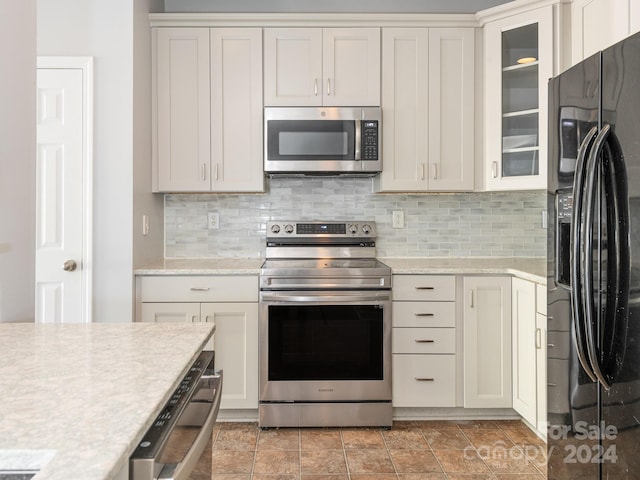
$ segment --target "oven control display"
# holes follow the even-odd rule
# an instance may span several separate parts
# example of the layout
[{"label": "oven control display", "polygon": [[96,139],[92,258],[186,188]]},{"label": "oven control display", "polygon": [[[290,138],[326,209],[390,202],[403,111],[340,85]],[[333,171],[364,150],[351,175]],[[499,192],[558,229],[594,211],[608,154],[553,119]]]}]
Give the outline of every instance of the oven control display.
[{"label": "oven control display", "polygon": [[296,234],[346,234],[346,224],[342,223],[297,223],[296,226]]}]

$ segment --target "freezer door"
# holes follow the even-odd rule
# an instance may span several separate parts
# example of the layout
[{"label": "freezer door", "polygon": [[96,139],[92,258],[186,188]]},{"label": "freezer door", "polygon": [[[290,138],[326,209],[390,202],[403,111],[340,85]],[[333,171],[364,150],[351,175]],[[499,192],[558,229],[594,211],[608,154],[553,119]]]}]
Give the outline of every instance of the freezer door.
[{"label": "freezer door", "polygon": [[599,83],[600,59],[598,54],[550,81],[549,136],[548,257],[548,335],[551,340],[548,349],[548,468],[548,479],[567,480],[578,478],[597,479],[600,472],[598,464],[581,461],[577,456],[578,452],[592,452],[598,442],[583,433],[585,426],[598,425],[598,387],[583,368],[578,356],[578,338],[583,337],[584,330],[581,317],[574,318],[571,294],[574,281],[569,266],[572,262],[571,230],[574,222],[581,223],[583,217],[573,218],[575,204],[574,178],[580,155],[585,159],[596,137],[599,117],[600,91]]},{"label": "freezer door", "polygon": [[[628,219],[607,215],[602,254],[602,277],[607,279],[600,291],[609,289],[609,296],[602,292],[603,304],[599,329],[599,346],[607,372],[612,377],[610,390],[602,389],[602,423],[609,433],[602,438],[603,467],[602,478],[637,479],[640,471],[640,370],[640,209],[640,35],[635,35],[602,53],[602,125],[610,125],[611,135],[603,154],[612,158],[604,159],[602,176],[613,175],[613,191],[607,192],[605,183],[603,217],[608,205],[617,202],[622,209],[628,209]],[[620,275],[629,277],[614,292],[610,291],[615,283],[610,275]],[[616,156],[621,157],[625,175],[611,171]],[[615,252],[615,241],[628,250],[627,254]],[[614,200],[614,192],[626,198]],[[614,152],[617,143],[621,152]],[[619,311],[612,313],[612,307]],[[626,309],[626,317],[621,309]]]}]

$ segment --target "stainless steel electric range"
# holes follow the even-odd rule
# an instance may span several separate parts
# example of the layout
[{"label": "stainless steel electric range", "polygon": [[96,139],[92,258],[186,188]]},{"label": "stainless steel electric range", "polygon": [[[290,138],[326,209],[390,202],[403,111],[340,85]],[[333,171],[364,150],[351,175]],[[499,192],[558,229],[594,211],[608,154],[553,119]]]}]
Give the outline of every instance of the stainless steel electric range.
[{"label": "stainless steel electric range", "polygon": [[261,269],[260,288],[260,365],[259,422],[261,427],[352,426],[392,426],[391,389],[391,269],[375,258],[376,225],[373,221],[327,222],[275,221],[267,224],[266,259]]}]

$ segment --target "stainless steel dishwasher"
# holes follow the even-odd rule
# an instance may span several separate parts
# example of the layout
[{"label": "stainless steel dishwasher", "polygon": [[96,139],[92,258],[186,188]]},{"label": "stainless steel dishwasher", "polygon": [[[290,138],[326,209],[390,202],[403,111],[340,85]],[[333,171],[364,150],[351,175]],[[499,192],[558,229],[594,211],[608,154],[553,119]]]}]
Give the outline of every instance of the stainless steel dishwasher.
[{"label": "stainless steel dishwasher", "polygon": [[204,350],[196,360],[139,444],[130,458],[129,480],[175,479],[210,480],[212,463],[212,433],[220,405],[223,377],[223,373],[214,369],[214,352]]}]

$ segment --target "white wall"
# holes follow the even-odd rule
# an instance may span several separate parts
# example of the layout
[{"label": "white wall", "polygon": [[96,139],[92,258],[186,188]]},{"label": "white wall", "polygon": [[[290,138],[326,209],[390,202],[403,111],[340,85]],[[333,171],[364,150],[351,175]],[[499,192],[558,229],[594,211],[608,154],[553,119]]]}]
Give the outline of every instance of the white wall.
[{"label": "white wall", "polygon": [[[133,319],[133,250],[134,240],[133,223],[134,143],[136,155],[149,156],[149,148],[144,145],[149,135],[150,114],[143,111],[150,100],[134,101],[134,92],[142,94],[140,84],[134,90],[134,7],[139,14],[152,0],[110,0],[37,0],[38,14],[37,54],[41,56],[93,56],[94,62],[94,191],[93,232],[94,244],[93,313],[95,322],[127,322]],[[138,54],[138,60],[146,64],[150,63],[145,55]],[[139,142],[134,140],[134,132],[144,132]],[[151,78],[148,73],[138,77],[144,82]],[[137,124],[134,129],[134,109]],[[142,159],[143,164],[151,160]]]},{"label": "white wall", "polygon": [[35,321],[35,249],[35,152],[36,138],[35,134],[36,48],[36,0],[0,0],[0,322],[17,321]]}]

